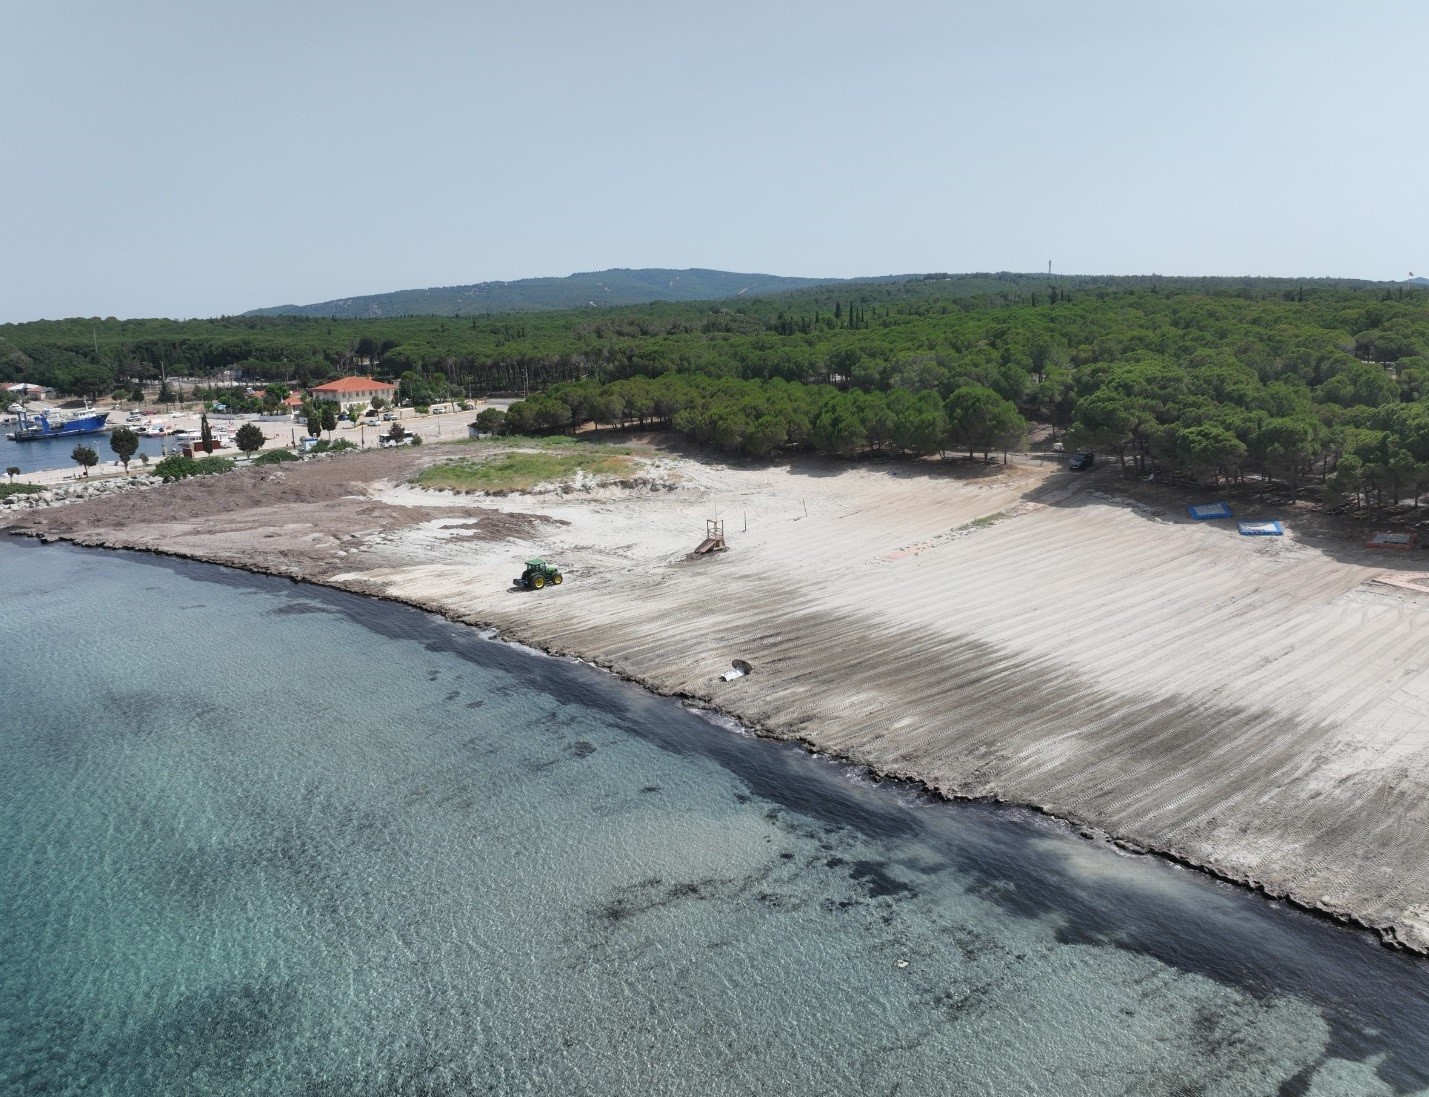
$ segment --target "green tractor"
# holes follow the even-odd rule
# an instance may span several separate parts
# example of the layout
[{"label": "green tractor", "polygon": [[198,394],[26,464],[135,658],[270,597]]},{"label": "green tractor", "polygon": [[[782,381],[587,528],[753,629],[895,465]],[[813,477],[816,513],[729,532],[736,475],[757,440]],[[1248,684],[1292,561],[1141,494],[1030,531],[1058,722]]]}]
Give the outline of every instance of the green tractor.
[{"label": "green tractor", "polygon": [[525,569],[522,574],[515,582],[516,586],[530,589],[539,590],[548,585],[560,585],[563,580],[560,571],[554,566],[539,558],[526,560]]}]

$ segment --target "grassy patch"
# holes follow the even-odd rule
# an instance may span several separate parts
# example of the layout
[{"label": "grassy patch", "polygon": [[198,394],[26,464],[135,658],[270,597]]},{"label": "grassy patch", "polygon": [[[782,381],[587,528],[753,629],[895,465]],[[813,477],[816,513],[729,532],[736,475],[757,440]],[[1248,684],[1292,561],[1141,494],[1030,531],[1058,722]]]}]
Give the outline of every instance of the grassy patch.
[{"label": "grassy patch", "polygon": [[962,532],[985,528],[1009,517],[1006,512],[998,512],[982,516],[955,528],[953,532]]},{"label": "grassy patch", "polygon": [[486,459],[463,457],[427,468],[413,478],[413,483],[426,489],[462,491],[526,491],[537,484],[565,480],[580,472],[590,476],[624,476],[633,473],[639,465],[627,454],[603,446],[600,451],[556,452],[516,452],[494,455]]},{"label": "grassy patch", "polygon": [[0,485],[0,500],[17,495],[37,494],[45,490],[42,486],[28,483],[6,483]]}]

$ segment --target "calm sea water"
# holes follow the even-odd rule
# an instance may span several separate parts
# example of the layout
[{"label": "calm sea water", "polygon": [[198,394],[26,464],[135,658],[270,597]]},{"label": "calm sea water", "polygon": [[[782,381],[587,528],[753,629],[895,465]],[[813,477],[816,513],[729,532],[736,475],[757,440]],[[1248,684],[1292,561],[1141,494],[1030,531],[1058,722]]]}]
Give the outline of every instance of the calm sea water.
[{"label": "calm sea water", "polygon": [[[109,433],[104,432],[76,437],[15,442],[3,437],[16,429],[14,423],[0,426],[0,474],[8,467],[18,467],[25,473],[54,468],[71,468],[78,471],[79,467],[72,462],[71,454],[76,445],[82,444],[93,448],[98,454],[102,464],[112,464],[117,458],[109,446]],[[160,459],[165,445],[174,445],[169,438],[141,436],[139,450],[131,460],[131,469],[139,468],[139,454],[149,455],[151,462]]]},{"label": "calm sea water", "polygon": [[197,565],[0,540],[0,644],[0,1094],[1383,1094],[1421,1092],[1429,1081],[1429,965],[1383,949],[1373,940],[1151,858],[1127,857],[1019,810],[938,803],[783,746],[751,739],[585,666],[531,654],[401,607]]}]

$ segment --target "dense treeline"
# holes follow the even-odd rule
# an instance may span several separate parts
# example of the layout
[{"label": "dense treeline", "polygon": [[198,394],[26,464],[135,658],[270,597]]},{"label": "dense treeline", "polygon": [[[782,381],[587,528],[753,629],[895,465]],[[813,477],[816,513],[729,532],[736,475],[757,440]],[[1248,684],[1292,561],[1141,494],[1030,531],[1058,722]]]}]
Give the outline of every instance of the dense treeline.
[{"label": "dense treeline", "polygon": [[[1429,294],[1419,287],[1303,280],[1067,279],[1010,275],[837,285],[756,300],[472,318],[410,317],[365,322],[291,317],[176,321],[85,320],[0,326],[0,381],[26,380],[93,395],[120,381],[236,370],[263,380],[304,383],[356,371],[402,382],[402,396],[418,404],[469,391],[541,391],[565,384],[675,375],[691,382],[784,382],[786,386],[728,386],[705,426],[685,407],[684,429],[722,445],[758,452],[783,411],[761,411],[760,400],[788,399],[784,443],[847,452],[886,449],[931,452],[955,437],[948,403],[959,391],[988,390],[1024,416],[1071,432],[1071,442],[1113,452],[1132,470],[1179,470],[1196,477],[1266,475],[1296,486],[1324,482],[1333,493],[1377,500],[1413,498],[1429,479]],[[948,424],[939,446],[896,442],[880,409],[906,424],[914,404],[932,415],[935,403]],[[810,400],[860,426],[847,443],[820,442],[803,427]]]},{"label": "dense treeline", "polygon": [[592,381],[559,384],[542,393],[511,405],[502,426],[509,433],[525,434],[577,429],[589,421],[619,427],[656,424],[674,428],[705,444],[761,457],[789,447],[806,447],[830,456],[855,456],[868,452],[905,453],[917,456],[958,448],[972,455],[1017,447],[1028,427],[1012,403],[983,385],[957,387],[945,400],[935,392],[898,389],[887,392],[844,391],[829,385],[809,385],[777,379],[766,381],[667,373],[652,378],[639,376],[604,384]]}]

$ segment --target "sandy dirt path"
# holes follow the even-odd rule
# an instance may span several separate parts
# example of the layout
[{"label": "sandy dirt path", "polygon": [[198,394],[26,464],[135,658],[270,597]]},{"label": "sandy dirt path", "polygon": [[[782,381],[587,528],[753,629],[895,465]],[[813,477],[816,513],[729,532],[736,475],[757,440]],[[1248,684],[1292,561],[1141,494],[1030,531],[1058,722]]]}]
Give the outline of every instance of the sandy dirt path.
[{"label": "sandy dirt path", "polygon": [[[418,465],[444,456],[437,446],[260,470],[3,519],[21,530],[100,544],[156,549],[325,581],[422,605],[554,651],[589,659],[661,691],[703,700],[758,728],[954,794],[1015,800],[1373,927],[1411,947],[1429,949],[1429,648],[1429,592],[1374,580],[1415,574],[1413,557],[1377,556],[1293,513],[1286,539],[1240,538],[1232,526],[1187,521],[1174,494],[1142,488],[1135,503],[1108,469],[1085,477],[1037,465],[844,468],[818,462],[747,468],[657,452],[643,485],[487,498],[417,490],[403,483]],[[561,563],[567,583],[538,593],[511,589],[522,559],[535,553]],[[725,521],[730,551],[694,561],[687,557],[715,513]],[[717,678],[735,656],[755,664],[754,674],[729,684]]]}]

